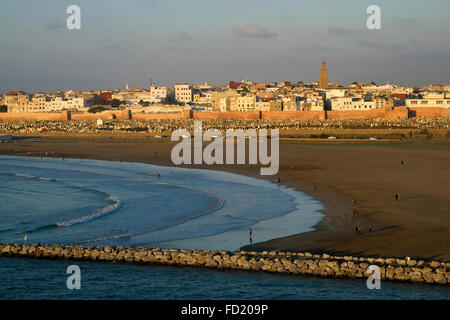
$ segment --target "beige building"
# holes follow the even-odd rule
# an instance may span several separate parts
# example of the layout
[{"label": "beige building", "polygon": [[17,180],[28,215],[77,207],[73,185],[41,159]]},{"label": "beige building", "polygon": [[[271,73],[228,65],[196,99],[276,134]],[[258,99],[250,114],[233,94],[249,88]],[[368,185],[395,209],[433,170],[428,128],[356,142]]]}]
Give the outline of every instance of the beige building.
[{"label": "beige building", "polygon": [[86,107],[86,99],[78,97],[73,97],[65,98],[58,96],[50,97],[43,94],[36,94],[32,96],[27,94],[22,94],[20,93],[16,95],[18,96],[10,95],[7,102],[5,103],[8,107],[8,112],[47,112],[67,110],[77,110]]},{"label": "beige building", "polygon": [[295,96],[287,96],[282,98],[283,107],[283,111],[296,111],[300,110],[300,103],[297,103],[297,97]]},{"label": "beige building", "polygon": [[255,111],[282,111],[282,108],[283,104],[281,100],[277,100],[273,101],[256,101],[255,106]]},{"label": "beige building", "polygon": [[256,96],[252,95],[247,95],[245,96],[239,96],[236,98],[234,106],[231,107],[231,111],[253,111],[255,110],[256,102]]},{"label": "beige building", "polygon": [[338,111],[344,111],[367,110],[384,108],[389,105],[389,100],[383,97],[376,97],[369,101],[365,100],[361,97],[337,97],[331,99],[331,109]]},{"label": "beige building", "polygon": [[436,94],[432,95],[429,95],[425,96],[421,99],[405,99],[405,103],[406,107],[414,107],[412,108],[421,107],[433,107],[446,108],[450,108],[450,97],[449,97],[444,94]]},{"label": "beige building", "polygon": [[309,111],[323,111],[324,109],[324,103],[322,99],[310,98],[308,98],[308,99],[300,101],[300,110]]},{"label": "beige building", "polygon": [[237,91],[235,90],[228,90],[230,91],[216,92],[211,92],[210,99],[211,103],[210,101],[212,107],[214,111],[218,111],[223,112],[231,111],[231,106],[235,104],[235,100],[238,95]]},{"label": "beige building", "polygon": [[159,86],[160,87],[155,86],[152,84],[149,90],[150,97],[150,101],[148,102],[154,103],[158,103],[165,100],[167,97],[168,92],[167,87]]},{"label": "beige building", "polygon": [[190,85],[188,84],[176,84],[174,87],[175,100],[180,103],[187,103],[192,101],[192,90]]}]

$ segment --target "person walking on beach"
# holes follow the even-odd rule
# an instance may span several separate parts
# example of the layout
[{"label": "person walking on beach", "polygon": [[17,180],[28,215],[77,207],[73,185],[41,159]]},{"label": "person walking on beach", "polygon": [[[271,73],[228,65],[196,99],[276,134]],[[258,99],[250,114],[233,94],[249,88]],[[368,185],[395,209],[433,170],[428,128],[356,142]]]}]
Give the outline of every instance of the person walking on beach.
[{"label": "person walking on beach", "polygon": [[253,241],[252,238],[252,230],[250,227],[249,232],[249,239],[250,245],[251,245]]},{"label": "person walking on beach", "polygon": [[355,199],[352,199],[353,205],[353,215],[354,217],[358,216],[358,211],[356,201]]},{"label": "person walking on beach", "polygon": [[396,193],[395,196],[396,201],[399,201],[400,200],[400,196],[399,193]]}]

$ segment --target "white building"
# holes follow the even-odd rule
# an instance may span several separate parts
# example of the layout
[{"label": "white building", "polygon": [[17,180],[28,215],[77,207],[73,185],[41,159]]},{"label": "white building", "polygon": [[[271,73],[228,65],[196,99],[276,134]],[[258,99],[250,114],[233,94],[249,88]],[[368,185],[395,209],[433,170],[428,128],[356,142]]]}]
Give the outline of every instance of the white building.
[{"label": "white building", "polygon": [[156,87],[152,85],[149,90],[151,101],[149,102],[154,103],[159,103],[165,100],[167,97],[168,90],[167,87]]},{"label": "white building", "polygon": [[446,108],[450,108],[450,96],[446,96],[445,94],[437,94],[433,95],[429,95],[425,96],[421,99],[405,99],[405,103],[406,107],[414,107],[412,108],[421,107],[433,107]]},{"label": "white building", "polygon": [[177,102],[183,103],[187,103],[192,101],[192,90],[190,85],[188,84],[176,84],[174,87],[175,94],[175,98]]},{"label": "white building", "polygon": [[379,97],[374,98],[370,101],[366,100],[361,97],[343,97],[339,98],[334,98],[330,99],[331,103],[331,110],[344,111],[367,110],[385,108],[387,104],[387,100],[383,98]]},{"label": "white building", "polygon": [[86,107],[86,101],[84,98],[76,97],[64,98],[59,96],[49,97],[43,94],[36,94],[32,96],[28,95],[20,94],[14,99],[12,99],[7,102],[8,112],[47,112],[67,110],[77,110]]},{"label": "white building", "polygon": [[330,89],[325,91],[325,98],[328,99],[334,98],[337,97],[343,97],[345,96],[346,90],[344,89]]},{"label": "white building", "polygon": [[255,109],[256,100],[256,96],[239,96],[236,98],[235,105],[235,110],[231,110],[234,111],[254,111]]}]

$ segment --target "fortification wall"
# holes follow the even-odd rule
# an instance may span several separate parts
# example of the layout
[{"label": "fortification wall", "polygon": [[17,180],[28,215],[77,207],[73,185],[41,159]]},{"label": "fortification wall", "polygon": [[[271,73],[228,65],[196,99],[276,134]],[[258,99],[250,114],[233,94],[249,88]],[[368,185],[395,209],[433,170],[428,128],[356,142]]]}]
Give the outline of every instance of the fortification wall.
[{"label": "fortification wall", "polygon": [[329,119],[361,119],[380,118],[384,118],[385,116],[385,109],[371,109],[373,110],[341,111],[326,111],[326,118]]},{"label": "fortification wall", "polygon": [[450,118],[450,108],[442,108],[441,111],[441,117],[444,118]]},{"label": "fortification wall", "polygon": [[450,108],[417,108],[395,107],[393,108],[350,111],[271,111],[231,112],[205,112],[186,110],[182,113],[132,114],[131,110],[106,111],[98,113],[92,113],[72,112],[64,111],[60,113],[0,113],[0,121],[35,120],[95,120],[99,118],[125,120],[131,119],[142,120],[173,119],[194,119],[198,120],[221,119],[252,120],[313,120],[336,119],[366,119],[377,118],[392,119],[421,118],[438,118],[436,117],[450,118]]},{"label": "fortification wall", "polygon": [[57,113],[35,112],[31,112],[29,113],[0,113],[0,121],[7,121],[30,120],[55,120],[53,121],[62,120],[68,120],[68,113],[66,112]]},{"label": "fortification wall", "polygon": [[423,118],[436,118],[441,116],[441,108],[433,107],[427,107],[423,108],[419,107],[417,108],[409,108],[409,113],[410,117]]},{"label": "fortification wall", "polygon": [[132,119],[139,120],[149,120],[168,119],[187,119],[186,114],[182,113],[170,113],[166,114],[158,113],[156,114],[132,114]]},{"label": "fortification wall", "polygon": [[97,113],[72,113],[70,114],[71,120],[97,120],[98,118],[107,119],[118,119],[117,114],[116,112],[101,112]]},{"label": "fortification wall", "polygon": [[409,118],[409,110],[405,107],[397,107],[393,108],[387,108],[385,111],[385,119],[405,119]]},{"label": "fortification wall", "polygon": [[261,119],[266,120],[325,120],[325,111],[261,111]]},{"label": "fortification wall", "polygon": [[261,116],[259,111],[239,112],[207,112],[193,111],[192,114],[192,119],[200,120],[219,119],[229,119],[254,120],[258,120],[262,117]]}]

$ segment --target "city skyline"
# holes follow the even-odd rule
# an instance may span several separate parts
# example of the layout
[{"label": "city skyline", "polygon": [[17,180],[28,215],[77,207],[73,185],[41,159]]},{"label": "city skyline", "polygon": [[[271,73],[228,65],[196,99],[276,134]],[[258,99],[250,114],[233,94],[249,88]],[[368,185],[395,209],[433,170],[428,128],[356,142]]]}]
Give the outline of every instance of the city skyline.
[{"label": "city skyline", "polygon": [[[450,71],[450,43],[445,40],[450,30],[448,23],[444,23],[450,4],[444,1],[399,1],[394,4],[384,1],[377,1],[381,9],[382,30],[368,30],[366,26],[366,9],[373,2],[348,0],[345,5],[326,0],[305,4],[287,0],[275,3],[250,1],[243,3],[235,1],[129,1],[125,3],[109,1],[77,1],[82,13],[81,30],[68,30],[65,25],[68,16],[65,11],[72,1],[42,1],[38,3],[25,1],[2,1],[0,7],[2,50],[0,54],[0,92],[23,90],[29,92],[67,90],[96,90],[122,88],[127,81],[131,87],[147,87],[151,75],[156,84],[170,87],[177,82],[201,83],[206,82],[216,85],[225,85],[230,80],[250,79],[256,82],[303,81],[309,83],[318,81],[317,67],[323,60],[327,61],[330,82],[349,84],[355,81],[360,82],[392,83],[409,86],[425,86],[432,83],[448,83]],[[426,9],[428,13],[425,17],[420,13]]]}]

